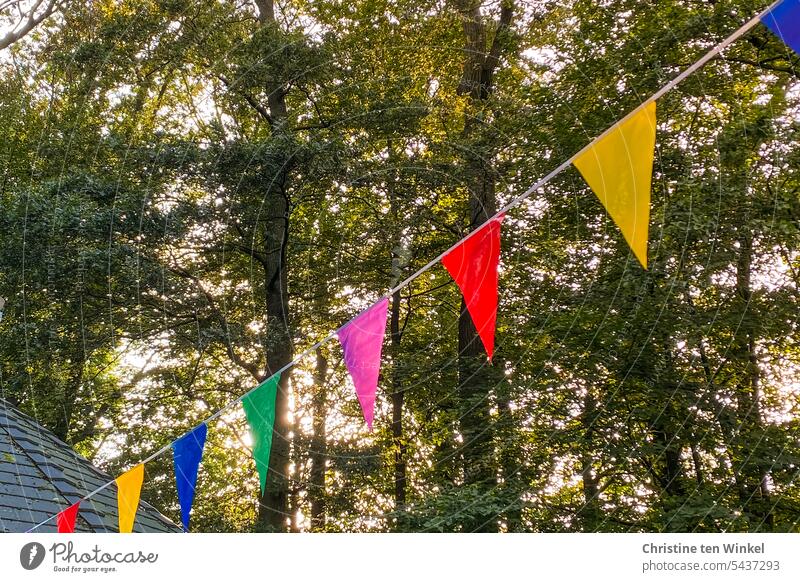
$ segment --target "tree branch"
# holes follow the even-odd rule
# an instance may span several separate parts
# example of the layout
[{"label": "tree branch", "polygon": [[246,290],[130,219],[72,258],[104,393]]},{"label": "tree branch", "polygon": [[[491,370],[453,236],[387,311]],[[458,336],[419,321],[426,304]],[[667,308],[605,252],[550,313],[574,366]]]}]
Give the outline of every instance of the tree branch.
[{"label": "tree branch", "polygon": [[248,372],[257,380],[263,380],[263,376],[259,371],[258,366],[245,360],[234,351],[229,335],[227,335],[228,327],[227,320],[219,309],[213,296],[207,291],[198,278],[179,266],[175,265],[167,267],[174,273],[192,282],[196,288],[205,298],[215,315],[226,332],[225,349],[230,359],[237,365]]},{"label": "tree branch", "polygon": [[231,83],[223,74],[217,74],[216,77],[231,91],[235,94],[245,99],[250,106],[271,126],[273,125],[273,121],[272,117],[266,108],[261,104],[251,95],[234,87],[234,83]]},{"label": "tree branch", "polygon": [[766,71],[779,72],[789,74],[799,79],[800,79],[800,69],[791,65],[787,66],[779,66],[771,64],[773,62],[781,59],[777,57],[759,60],[758,61],[740,57],[725,57],[724,61],[753,66]]},{"label": "tree branch", "polygon": [[[64,0],[48,0],[42,12],[37,15],[37,11],[41,7],[45,0],[36,0],[33,6],[28,10],[27,15],[23,22],[19,23],[10,31],[0,39],[0,50],[7,48],[24,37],[28,34],[43,21],[51,16],[61,5]],[[18,9],[22,1],[13,3]],[[3,8],[10,7],[8,5]],[[24,17],[24,13],[20,14]]]}]

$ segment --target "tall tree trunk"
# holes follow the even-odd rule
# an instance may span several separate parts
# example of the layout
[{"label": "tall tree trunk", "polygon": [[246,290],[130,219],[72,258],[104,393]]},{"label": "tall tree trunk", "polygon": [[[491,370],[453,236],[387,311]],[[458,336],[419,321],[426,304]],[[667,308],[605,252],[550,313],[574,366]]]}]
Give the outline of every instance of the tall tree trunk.
[{"label": "tall tree trunk", "polygon": [[[278,205],[284,217],[267,225],[265,248],[267,256],[267,264],[265,268],[267,325],[266,359],[269,376],[293,360],[293,352],[288,319],[287,272],[285,261],[285,250],[288,233],[288,203],[283,199]],[[289,485],[289,455],[290,449],[289,434],[291,426],[288,402],[289,376],[288,370],[281,375],[276,397],[276,410],[272,446],[269,463],[267,484],[261,499],[258,529],[262,531],[284,531],[287,526]]]},{"label": "tall tree trunk", "polygon": [[[479,491],[488,495],[494,492],[497,485],[497,468],[494,450],[492,418],[490,412],[492,402],[491,393],[496,375],[488,363],[486,355],[473,322],[462,299],[459,321],[459,352],[458,365],[460,420],[461,433],[463,440],[462,451],[465,485],[477,487]],[[470,516],[463,525],[466,531],[497,531],[497,516],[470,511]]]},{"label": "tall tree trunk", "polygon": [[[652,456],[642,455],[642,462],[652,477],[654,486],[660,489],[658,503],[667,519],[665,527],[679,523],[674,518],[686,502],[685,472],[682,462],[684,425],[688,414],[676,380],[680,375],[676,369],[670,345],[671,339],[668,331],[664,330],[660,335],[650,334],[644,348],[636,353],[636,374],[645,387],[649,405],[642,408],[646,413],[642,419],[646,424],[653,452]],[[633,366],[627,364],[620,370],[629,377],[633,374]]]},{"label": "tall tree trunk", "polygon": [[681,459],[682,447],[675,432],[668,427],[665,417],[666,413],[662,413],[654,420],[652,431],[655,440],[662,450],[663,466],[660,472],[661,478],[660,480],[664,491],[668,496],[681,498],[685,496],[684,475]]},{"label": "tall tree trunk", "polygon": [[[392,419],[391,427],[394,456],[394,499],[395,511],[399,513],[406,509],[406,460],[407,446],[403,437],[403,425],[402,421],[405,390],[403,384],[400,360],[401,352],[402,331],[400,325],[401,303],[401,294],[399,290],[392,295],[390,313],[390,338],[392,363],[391,384]],[[395,170],[387,186],[390,203],[390,209],[393,220],[392,275],[391,286],[397,285],[401,280],[408,263],[407,251],[404,247],[402,237],[402,228],[400,222],[400,209],[396,192],[398,177]],[[396,154],[392,140],[387,140],[388,158],[392,167],[396,169]],[[394,525],[395,529],[402,530],[403,526],[399,518]]]},{"label": "tall tree trunk", "polygon": [[311,502],[311,531],[324,531],[326,520],[325,478],[327,453],[326,427],[327,411],[327,386],[328,361],[321,347],[316,349],[316,362],[314,376],[315,391],[313,397],[313,412],[311,448],[310,498]]},{"label": "tall tree trunk", "polygon": [[[400,368],[398,364],[400,353],[401,334],[400,325],[400,291],[394,293],[392,297],[390,327],[391,348],[393,361],[393,365],[391,381],[392,385],[392,434],[394,453],[394,493],[395,511],[400,512],[405,511],[406,501],[406,454],[407,446],[403,437],[402,412],[403,414],[404,392]],[[401,523],[396,523],[396,529],[402,529]]]},{"label": "tall tree trunk", "polygon": [[[502,516],[507,532],[523,531],[522,512],[522,492],[526,488],[519,476],[521,465],[518,453],[520,444],[518,426],[515,422],[512,410],[511,390],[512,385],[507,378],[503,378],[495,385],[498,414],[498,424],[497,428],[499,459],[499,467],[502,473],[502,481],[503,503],[506,508]],[[502,369],[501,363],[495,358],[494,365]]]},{"label": "tall tree trunk", "polygon": [[[274,181],[275,186],[266,193],[269,212],[264,231],[265,279],[265,300],[267,316],[267,329],[266,356],[268,373],[272,374],[290,362],[294,357],[288,315],[288,271],[286,256],[289,233],[290,208],[287,183],[290,166],[288,162],[291,154],[286,152],[286,163],[282,165],[282,175]],[[289,436],[291,426],[288,401],[289,379],[291,374],[284,372],[277,389],[275,424],[269,465],[267,485],[260,501],[259,515],[257,527],[258,531],[286,531],[290,512],[288,500],[290,487],[289,476],[290,445]],[[285,88],[278,79],[266,86],[273,136],[288,133],[288,113],[285,98]],[[273,0],[257,0],[260,25],[276,27]]]},{"label": "tall tree trunk", "polygon": [[760,377],[760,369],[755,351],[756,337],[755,323],[751,311],[752,292],[751,287],[753,244],[752,236],[746,224],[738,238],[739,248],[739,255],[737,263],[737,296],[743,306],[742,317],[734,342],[734,353],[744,370],[736,387],[736,396],[739,430],[739,437],[742,441],[738,454],[744,486],[739,489],[743,507],[754,519],[753,530],[773,529],[774,517],[771,506],[769,483],[769,462],[765,462],[758,450],[753,450],[754,443],[760,444],[764,436],[763,424],[761,412]]},{"label": "tall tree trunk", "polygon": [[[458,88],[459,94],[467,95],[470,103],[462,136],[467,144],[464,163],[466,184],[470,190],[469,212],[470,216],[470,228],[475,229],[487,221],[497,210],[494,170],[491,165],[492,152],[481,144],[483,129],[483,116],[478,114],[494,90],[493,78],[513,14],[513,2],[502,2],[501,14],[491,46],[487,46],[487,24],[481,12],[482,1],[470,0],[457,0],[456,4],[462,18],[465,43],[464,49],[465,59],[462,78]],[[476,486],[479,491],[489,494],[497,484],[497,475],[490,410],[491,406],[490,390],[494,385],[492,370],[487,364],[486,355],[473,322],[462,299],[459,321],[458,340],[459,354],[458,367],[464,481],[467,486]],[[497,531],[499,516],[470,512],[470,517],[462,524],[465,531]]]},{"label": "tall tree trunk", "polygon": [[[682,400],[678,395],[678,386],[675,379],[681,377],[674,365],[674,361],[668,338],[664,338],[658,342],[651,340],[656,349],[646,358],[652,365],[648,364],[648,377],[652,379],[656,389],[652,395],[656,399],[650,429],[654,443],[659,451],[657,458],[653,463],[662,491],[659,500],[666,515],[672,515],[685,505],[687,494],[685,470],[682,463],[684,422],[690,412],[682,406]],[[671,516],[666,527],[677,522]]]},{"label": "tall tree trunk", "polygon": [[582,522],[581,527],[583,531],[591,532],[595,530],[601,519],[599,501],[600,485],[594,466],[595,462],[594,455],[595,450],[594,433],[596,429],[597,403],[589,387],[583,401],[583,409],[580,419],[583,430],[581,462],[581,471],[584,503],[579,513]]},{"label": "tall tree trunk", "polygon": [[[289,531],[292,533],[300,533],[301,529],[299,508],[301,504],[301,483],[299,479],[290,480],[290,486],[288,502],[289,514]],[[292,427],[291,431],[294,438],[293,446],[290,447],[290,451],[291,462],[294,467],[296,472],[303,462],[301,452],[300,447],[296,446],[297,439],[301,429],[299,416],[293,414],[292,421]]]}]

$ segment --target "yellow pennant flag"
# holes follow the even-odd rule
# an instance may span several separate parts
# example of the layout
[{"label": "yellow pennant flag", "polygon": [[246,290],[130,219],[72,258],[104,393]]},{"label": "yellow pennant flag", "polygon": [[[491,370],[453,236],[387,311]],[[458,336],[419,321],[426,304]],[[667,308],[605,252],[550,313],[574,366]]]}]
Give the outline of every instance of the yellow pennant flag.
[{"label": "yellow pennant flag", "polygon": [[131,533],[132,531],[139,503],[141,490],[144,476],[144,464],[139,464],[116,479],[118,490],[119,533]]},{"label": "yellow pennant flag", "polygon": [[656,102],[652,101],[644,106],[631,117],[615,126],[605,135],[575,159],[574,164],[610,214],[643,267],[647,269],[647,252],[651,182],[655,143],[656,123]]}]

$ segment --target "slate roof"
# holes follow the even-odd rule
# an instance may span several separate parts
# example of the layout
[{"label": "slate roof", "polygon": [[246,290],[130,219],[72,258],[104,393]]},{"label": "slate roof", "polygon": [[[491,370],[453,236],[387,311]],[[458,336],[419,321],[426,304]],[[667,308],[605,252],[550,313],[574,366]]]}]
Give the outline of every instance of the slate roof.
[{"label": "slate roof", "polygon": [[[75,452],[53,434],[4,400],[0,398],[0,532],[23,532],[71,505],[83,496],[112,479]],[[81,504],[75,528],[75,532],[118,532],[117,487],[113,484]],[[150,505],[141,501],[134,525],[134,532],[181,532],[181,528],[162,515]],[[50,522],[37,528],[37,532],[56,532],[56,521],[54,517]]]}]

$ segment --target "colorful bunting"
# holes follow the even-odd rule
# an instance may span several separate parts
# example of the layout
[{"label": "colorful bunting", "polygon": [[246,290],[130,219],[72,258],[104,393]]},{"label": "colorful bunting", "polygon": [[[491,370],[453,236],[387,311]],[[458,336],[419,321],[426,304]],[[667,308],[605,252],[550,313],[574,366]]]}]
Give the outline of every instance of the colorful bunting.
[{"label": "colorful bunting", "polygon": [[493,356],[498,299],[498,269],[500,253],[500,226],[505,215],[501,214],[481,226],[480,230],[444,255],[441,261],[462,292],[464,301],[490,361]]},{"label": "colorful bunting", "polygon": [[131,533],[132,531],[139,503],[144,474],[144,464],[138,464],[115,480],[118,488],[119,533]]},{"label": "colorful bunting", "polygon": [[[611,128],[576,156],[573,163],[609,213],[642,266],[647,269],[647,254],[651,188],[656,132],[656,100],[651,100]],[[500,233],[504,216],[501,212],[444,255],[440,260],[460,289],[467,309],[490,361],[493,357],[498,303],[498,272],[501,240]],[[375,402],[388,309],[388,298],[383,298],[344,326],[337,333],[365,420],[371,431],[373,426]],[[275,374],[241,399],[252,436],[254,457],[263,495],[270,459],[280,374]],[[204,423],[172,443],[177,489],[184,529],[188,532],[199,467],[209,427]],[[800,55],[800,0],[783,0],[759,19],[767,28]],[[132,533],[139,504],[144,475],[144,464],[140,463],[115,480],[118,490],[119,532]],[[56,515],[58,533],[73,533],[80,505],[79,501]],[[728,39],[695,64],[694,71],[736,37]],[[665,94],[693,70],[689,70],[656,94]],[[756,16],[737,33],[740,37],[759,21]],[[542,185],[561,172],[566,163],[536,185]],[[425,271],[426,267],[409,278],[407,282]],[[515,201],[524,199],[533,189]]]},{"label": "colorful bunting", "polygon": [[181,509],[181,517],[185,532],[189,530],[190,515],[195,493],[198,471],[207,435],[207,425],[203,423],[187,434],[181,437],[172,444],[177,491]]},{"label": "colorful bunting", "polygon": [[800,55],[800,0],[784,0],[773,8],[762,18],[762,22],[777,36],[787,45]]},{"label": "colorful bunting", "polygon": [[359,315],[336,333],[343,348],[345,363],[352,378],[367,426],[372,431],[375,398],[380,369],[381,355],[388,311],[388,298],[384,298]]},{"label": "colorful bunting", "polygon": [[242,399],[242,403],[250,428],[253,445],[253,455],[260,480],[260,490],[264,494],[271,450],[275,417],[275,405],[280,375],[275,374]]},{"label": "colorful bunting", "polygon": [[58,533],[73,533],[75,528],[76,519],[79,512],[80,500],[68,508],[57,514],[57,529]]},{"label": "colorful bunting", "polygon": [[620,229],[629,245],[643,267],[647,269],[647,253],[651,183],[656,131],[656,103],[652,100],[629,118],[613,127],[610,131],[575,159],[574,163]]}]

